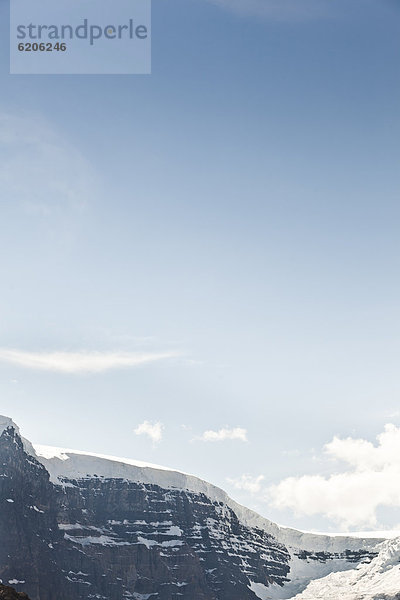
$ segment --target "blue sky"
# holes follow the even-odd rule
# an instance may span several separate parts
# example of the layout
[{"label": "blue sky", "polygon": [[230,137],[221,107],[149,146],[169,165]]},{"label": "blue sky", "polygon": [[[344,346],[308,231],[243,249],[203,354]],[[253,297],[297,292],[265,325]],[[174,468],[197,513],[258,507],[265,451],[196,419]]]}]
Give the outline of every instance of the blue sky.
[{"label": "blue sky", "polygon": [[[399,426],[399,251],[400,15],[398,3],[384,0],[313,1],[170,0],[153,2],[153,74],[149,76],[13,76],[8,75],[8,5],[0,1],[1,56],[0,61],[0,235],[1,313],[0,374],[1,412],[14,418],[32,441],[137,458],[189,471],[227,489],[234,497],[280,523],[306,528],[325,529],[396,526],[400,521],[400,501],[393,491],[364,510],[361,522],[350,509],[338,513],[321,503],[310,509],[307,499],[324,480],[328,490],[333,474],[342,473],[354,486],[351,497],[365,496],[355,477],[365,467],[339,452],[338,445],[323,449],[335,436],[347,440],[352,458],[356,439],[373,442],[388,423]],[[389,456],[373,473],[397,467]],[[306,476],[304,493],[297,477]],[[378,443],[394,447],[386,436]]]}]

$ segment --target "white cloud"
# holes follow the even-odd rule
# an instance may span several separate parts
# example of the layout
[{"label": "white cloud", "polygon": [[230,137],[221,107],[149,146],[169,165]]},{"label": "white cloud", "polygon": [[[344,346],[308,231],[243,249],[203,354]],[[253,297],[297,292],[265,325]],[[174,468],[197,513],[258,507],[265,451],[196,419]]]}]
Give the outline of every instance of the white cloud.
[{"label": "white cloud", "polygon": [[153,424],[149,421],[145,421],[137,427],[134,431],[135,435],[145,435],[149,437],[153,442],[155,444],[160,442],[162,438],[164,426],[162,423],[158,422]]},{"label": "white cloud", "polygon": [[265,478],[262,474],[256,477],[246,474],[244,474],[237,478],[227,478],[227,482],[231,484],[234,488],[246,491],[252,494],[256,494],[260,492],[262,488],[262,483]]},{"label": "white cloud", "polygon": [[211,2],[223,8],[228,9],[239,14],[244,14],[281,21],[292,20],[305,20],[323,17],[329,13],[331,3],[327,0],[208,0]]},{"label": "white cloud", "polygon": [[74,374],[79,373],[97,373],[120,368],[136,367],[142,365],[175,357],[176,353],[171,352],[159,353],[151,353],[107,352],[89,352],[85,351],[77,352],[30,352],[18,350],[0,349],[0,362],[12,364],[19,367],[43,371],[49,371]]},{"label": "white cloud", "polygon": [[290,508],[298,514],[311,516],[321,514],[336,521],[345,528],[377,525],[377,508],[382,507],[400,507],[400,429],[393,425],[386,425],[384,432],[377,436],[377,446],[366,440],[353,438],[341,439],[336,437],[324,447],[324,451],[329,457],[347,464],[347,468],[343,465],[342,472],[337,472],[327,477],[318,475],[312,476],[292,477],[285,479],[278,484],[269,487],[268,496],[274,506],[280,508]]},{"label": "white cloud", "polygon": [[231,429],[227,428],[223,428],[217,431],[209,430],[205,431],[199,439],[206,442],[214,442],[230,440],[239,440],[245,442],[247,441],[247,433],[246,429],[240,428],[233,428]]}]

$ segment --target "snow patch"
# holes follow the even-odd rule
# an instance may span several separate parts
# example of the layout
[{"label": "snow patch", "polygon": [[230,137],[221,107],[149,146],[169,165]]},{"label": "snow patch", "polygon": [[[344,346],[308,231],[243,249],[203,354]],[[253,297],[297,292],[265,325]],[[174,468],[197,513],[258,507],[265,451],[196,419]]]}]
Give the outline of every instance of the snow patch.
[{"label": "snow patch", "polygon": [[149,468],[167,471],[174,471],[167,467],[141,461],[130,459],[82,451],[48,446],[44,445],[34,444],[33,446],[38,457],[41,457],[47,460],[58,459],[62,461],[67,461],[74,457],[72,456],[90,457],[94,459],[100,459],[100,461],[110,461],[114,463],[119,463],[125,465],[129,465],[141,468]]},{"label": "snow patch", "polygon": [[144,545],[148,548],[154,547],[155,546],[164,547],[162,548],[171,547],[175,547],[182,546],[183,542],[179,540],[173,540],[162,542],[158,542],[154,540],[150,540],[139,536],[137,539],[137,543],[143,545]]},{"label": "snow patch", "polygon": [[76,537],[64,534],[65,539],[72,542],[83,546],[90,545],[115,546],[129,546],[132,544],[128,542],[119,541],[108,536],[104,535],[98,536]]}]

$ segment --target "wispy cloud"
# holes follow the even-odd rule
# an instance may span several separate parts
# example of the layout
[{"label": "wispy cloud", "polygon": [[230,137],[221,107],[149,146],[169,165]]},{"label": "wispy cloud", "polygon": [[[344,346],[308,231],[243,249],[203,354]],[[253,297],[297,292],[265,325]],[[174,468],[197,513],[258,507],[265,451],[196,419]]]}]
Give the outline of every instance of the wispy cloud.
[{"label": "wispy cloud", "polygon": [[400,429],[393,425],[386,425],[384,432],[377,436],[377,446],[364,439],[340,439],[336,437],[324,447],[325,455],[348,465],[329,477],[318,475],[287,478],[268,489],[268,496],[276,508],[288,508],[299,514],[310,516],[320,514],[336,521],[344,528],[377,525],[377,509],[383,506],[400,508]]},{"label": "wispy cloud", "polygon": [[178,355],[174,352],[155,353],[104,352],[90,352],[86,351],[74,352],[29,352],[20,350],[0,348],[0,363],[8,363],[20,367],[35,370],[74,374],[85,373],[98,373],[115,369],[136,367],[154,362],[173,358]]},{"label": "wispy cloud", "polygon": [[154,444],[159,443],[162,439],[164,426],[161,422],[153,423],[145,421],[137,427],[133,432],[137,435],[144,435],[150,438]]},{"label": "wispy cloud", "polygon": [[230,10],[239,14],[247,15],[281,21],[306,20],[324,17],[329,13],[332,3],[328,0],[208,0],[211,2],[223,8]]},{"label": "wispy cloud", "polygon": [[245,442],[247,441],[247,430],[242,428],[223,428],[217,431],[208,430],[203,433],[198,439],[205,442],[220,442],[230,440],[237,440]]},{"label": "wispy cloud", "polygon": [[28,213],[46,217],[53,215],[65,216],[72,213],[79,213],[94,196],[97,187],[95,174],[90,164],[74,145],[66,140],[64,136],[55,131],[51,125],[39,115],[27,112],[14,114],[0,110],[0,196],[5,197],[11,205],[22,207]]},{"label": "wispy cloud", "polygon": [[255,477],[248,474],[244,474],[237,478],[227,478],[227,482],[231,484],[235,489],[243,490],[248,492],[251,494],[257,494],[261,492],[262,488],[262,482],[264,481],[265,477],[262,475]]}]

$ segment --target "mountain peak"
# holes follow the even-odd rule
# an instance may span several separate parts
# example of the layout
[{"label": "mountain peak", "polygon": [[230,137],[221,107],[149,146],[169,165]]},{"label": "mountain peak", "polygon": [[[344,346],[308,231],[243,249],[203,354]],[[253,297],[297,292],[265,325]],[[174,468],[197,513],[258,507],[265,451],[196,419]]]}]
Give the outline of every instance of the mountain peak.
[{"label": "mountain peak", "polygon": [[13,428],[20,435],[20,431],[18,427],[11,418],[10,418],[6,416],[0,415],[0,435],[6,430],[10,428]]}]

